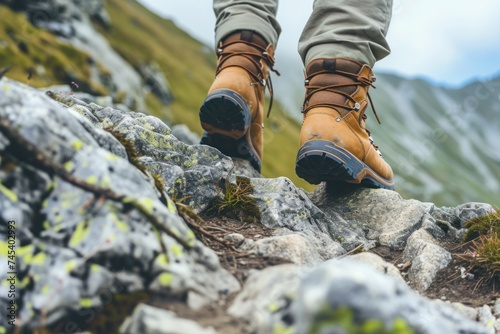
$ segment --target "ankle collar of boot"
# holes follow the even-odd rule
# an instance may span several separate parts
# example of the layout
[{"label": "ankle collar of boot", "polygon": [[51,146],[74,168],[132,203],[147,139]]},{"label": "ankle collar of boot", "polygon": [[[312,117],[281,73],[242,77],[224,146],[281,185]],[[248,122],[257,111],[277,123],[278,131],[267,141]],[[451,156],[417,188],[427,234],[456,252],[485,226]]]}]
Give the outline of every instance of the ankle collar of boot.
[{"label": "ankle collar of boot", "polygon": [[219,49],[224,48],[226,44],[231,44],[238,41],[242,42],[246,44],[254,44],[262,49],[266,50],[270,44],[266,42],[264,38],[256,32],[248,30],[241,30],[233,33],[224,37],[219,43]]},{"label": "ankle collar of boot", "polygon": [[354,80],[369,85],[375,81],[375,77],[370,66],[348,58],[319,58],[310,62],[307,67],[306,70],[306,85],[310,83],[307,80],[309,80],[314,76],[320,74],[325,74],[330,73],[350,77]]}]

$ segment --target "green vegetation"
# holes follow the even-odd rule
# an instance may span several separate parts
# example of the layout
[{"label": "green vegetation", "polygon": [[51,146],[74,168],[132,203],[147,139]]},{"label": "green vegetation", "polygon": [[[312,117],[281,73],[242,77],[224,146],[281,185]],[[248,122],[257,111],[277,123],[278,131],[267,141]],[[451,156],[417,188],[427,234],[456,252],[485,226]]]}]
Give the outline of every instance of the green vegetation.
[{"label": "green vegetation", "polygon": [[6,76],[18,81],[37,87],[45,87],[56,84],[68,84],[72,81],[76,81],[81,88],[93,94],[100,95],[106,94],[106,89],[101,85],[90,80],[90,56],[86,53],[59,39],[45,30],[34,27],[26,18],[24,14],[14,12],[4,5],[0,5],[0,15],[1,19],[0,28],[0,69],[8,66],[12,67]]},{"label": "green vegetation", "polygon": [[210,206],[209,212],[215,214],[221,214],[231,216],[236,216],[236,218],[241,218],[241,220],[249,222],[254,221],[260,221],[260,212],[255,202],[255,200],[251,195],[255,192],[249,178],[237,176],[234,183],[230,182],[229,180],[225,180],[223,187],[221,187],[218,195]]},{"label": "green vegetation", "polygon": [[474,218],[467,222],[464,227],[469,229],[464,237],[464,241],[471,242],[471,248],[467,254],[466,258],[475,266],[484,268],[492,277],[497,276],[500,271],[500,211],[498,208],[497,211],[489,215]]}]

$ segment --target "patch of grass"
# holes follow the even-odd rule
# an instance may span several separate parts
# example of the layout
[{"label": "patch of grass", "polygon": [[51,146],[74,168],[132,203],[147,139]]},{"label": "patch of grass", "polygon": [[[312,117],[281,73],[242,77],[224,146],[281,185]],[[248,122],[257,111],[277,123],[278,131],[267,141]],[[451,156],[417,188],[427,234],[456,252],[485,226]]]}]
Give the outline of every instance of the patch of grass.
[{"label": "patch of grass", "polygon": [[491,278],[497,277],[500,270],[500,209],[497,209],[497,211],[488,215],[472,219],[465,224],[465,228],[469,229],[464,237],[464,241],[472,243],[469,250],[464,258],[471,262],[475,266],[484,268]]},{"label": "patch of grass", "polygon": [[471,241],[480,237],[491,235],[495,235],[500,237],[500,209],[497,209],[494,213],[487,215],[479,217],[474,218],[465,223],[464,228],[467,228],[468,230],[464,237],[465,242]]},{"label": "patch of grass", "polygon": [[226,179],[223,181],[223,185],[219,189],[219,193],[212,203],[209,207],[208,212],[211,214],[223,215],[236,218],[247,222],[260,221],[260,212],[256,204],[255,199],[251,196],[254,192],[254,189],[249,178],[237,176],[234,183]]}]

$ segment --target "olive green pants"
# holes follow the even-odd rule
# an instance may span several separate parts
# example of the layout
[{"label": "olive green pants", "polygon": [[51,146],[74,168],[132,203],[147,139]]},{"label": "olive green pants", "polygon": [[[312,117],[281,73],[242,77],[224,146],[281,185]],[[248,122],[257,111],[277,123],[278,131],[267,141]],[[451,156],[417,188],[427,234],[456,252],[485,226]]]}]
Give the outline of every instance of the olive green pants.
[{"label": "olive green pants", "polygon": [[[340,57],[353,59],[372,66],[391,52],[386,40],[386,36],[392,13],[392,0],[314,0],[313,11],[303,31],[298,44],[298,51],[305,65],[315,58]],[[251,30],[255,31],[265,38],[268,43],[277,44],[281,29],[276,17],[278,6],[278,0],[213,0],[213,6],[216,17],[216,43],[229,34],[237,30]]]}]

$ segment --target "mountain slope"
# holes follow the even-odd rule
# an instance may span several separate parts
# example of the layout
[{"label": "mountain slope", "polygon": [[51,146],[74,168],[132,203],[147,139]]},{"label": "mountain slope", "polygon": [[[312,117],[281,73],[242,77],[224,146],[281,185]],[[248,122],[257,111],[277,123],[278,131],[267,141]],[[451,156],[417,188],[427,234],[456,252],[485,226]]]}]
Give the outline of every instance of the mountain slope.
[{"label": "mountain slope", "polygon": [[375,104],[384,125],[378,126],[370,121],[370,128],[385,157],[394,169],[398,188],[407,195],[429,201],[435,201],[444,205],[462,201],[483,201],[500,204],[500,152],[494,147],[500,140],[498,113],[500,109],[499,88],[500,77],[494,78],[488,83],[475,82],[461,89],[451,89],[435,86],[423,80],[409,80],[391,75],[380,75],[377,84],[378,88],[373,94]]}]

